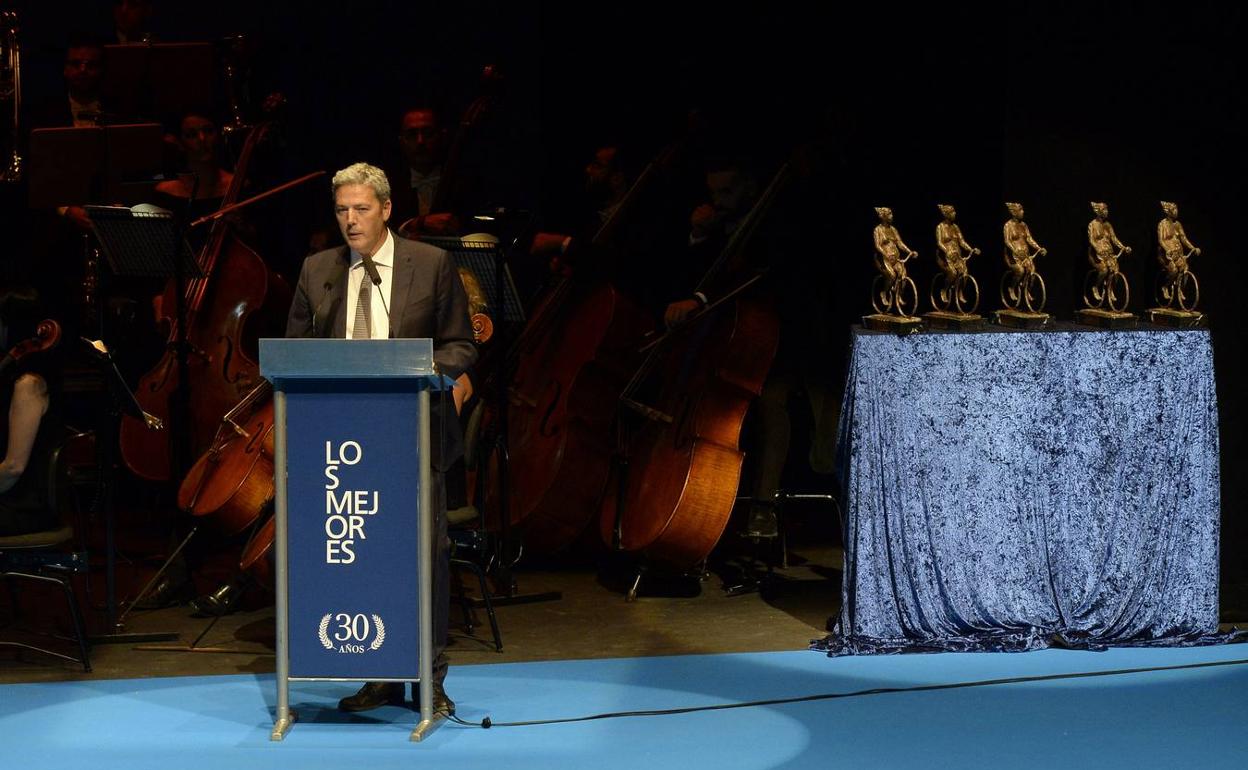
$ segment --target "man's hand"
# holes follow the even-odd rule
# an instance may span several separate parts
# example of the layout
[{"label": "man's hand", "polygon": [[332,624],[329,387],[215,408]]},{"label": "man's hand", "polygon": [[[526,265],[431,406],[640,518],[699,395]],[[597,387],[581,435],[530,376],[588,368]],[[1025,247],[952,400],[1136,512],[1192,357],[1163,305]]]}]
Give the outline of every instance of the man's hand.
[{"label": "man's hand", "polygon": [[466,373],[460,376],[456,381],[452,391],[452,396],[456,413],[457,415],[461,413],[463,405],[473,394],[473,388],[471,380]]},{"label": "man's hand", "polygon": [[664,321],[667,326],[670,327],[685,321],[690,315],[701,307],[701,303],[696,299],[688,299],[675,302],[668,305],[664,314]]},{"label": "man's hand", "polygon": [[710,237],[720,217],[719,213],[710,203],[704,203],[694,209],[690,217],[691,237],[695,239],[702,239]]},{"label": "man's hand", "polygon": [[84,207],[78,206],[70,206],[66,208],[64,216],[74,227],[85,232],[91,231],[92,227],[91,219]]},{"label": "man's hand", "polygon": [[448,235],[459,231],[459,223],[454,214],[447,212],[429,214],[422,217],[414,217],[402,223],[399,228],[399,234],[410,239],[416,239],[423,235]]}]

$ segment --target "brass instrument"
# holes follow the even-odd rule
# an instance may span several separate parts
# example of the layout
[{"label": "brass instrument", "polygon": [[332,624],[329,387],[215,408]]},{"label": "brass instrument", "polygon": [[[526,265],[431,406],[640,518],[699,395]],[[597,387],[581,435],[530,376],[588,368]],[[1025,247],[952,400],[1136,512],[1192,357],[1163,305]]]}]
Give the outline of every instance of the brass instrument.
[{"label": "brass instrument", "polygon": [[0,15],[0,104],[9,103],[12,111],[7,141],[9,145],[7,160],[0,169],[0,182],[19,182],[23,175],[23,160],[19,151],[21,102],[20,48],[18,41],[18,13],[13,10],[1,10]]}]

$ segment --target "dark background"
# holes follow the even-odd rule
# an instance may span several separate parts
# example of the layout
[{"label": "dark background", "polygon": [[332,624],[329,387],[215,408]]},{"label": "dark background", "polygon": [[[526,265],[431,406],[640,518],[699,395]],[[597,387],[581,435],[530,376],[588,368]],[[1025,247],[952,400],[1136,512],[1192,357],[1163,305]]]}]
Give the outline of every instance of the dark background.
[{"label": "dark background", "polygon": [[[1240,256],[1244,217],[1243,11],[1236,6],[1175,3],[1152,9],[1128,2],[997,4],[976,8],[911,8],[898,4],[751,3],[731,11],[726,4],[457,2],[443,4],[369,1],[340,4],[221,1],[213,4],[159,2],[155,30],[159,41],[206,40],[247,32],[256,54],[245,86],[254,97],[279,89],[289,98],[282,173],[338,168],[356,160],[386,161],[393,156],[399,115],[404,105],[431,100],[452,118],[475,96],[481,65],[499,65],[507,80],[477,160],[490,164],[497,204],[533,209],[554,225],[579,184],[578,175],[593,147],[605,139],[624,141],[643,159],[675,135],[690,108],[699,106],[735,149],[775,160],[799,142],[820,139],[831,148],[802,211],[813,274],[843,269],[849,278],[836,287],[837,317],[846,325],[866,309],[875,205],[891,206],[902,236],[925,257],[914,272],[921,288],[929,281],[937,202],[955,203],[964,233],[985,255],[972,265],[988,307],[995,305],[1006,200],[1023,202],[1033,234],[1050,252],[1039,264],[1049,286],[1049,311],[1069,319],[1086,266],[1086,229],[1092,200],[1108,202],[1116,232],[1136,252],[1123,262],[1133,290],[1132,309],[1147,307],[1154,274],[1159,199],[1176,201],[1188,235],[1204,252],[1194,263],[1215,344],[1223,459],[1224,578],[1248,581],[1243,554],[1248,532],[1240,515],[1246,501],[1244,336],[1245,271]],[[16,2],[22,12],[27,94],[59,87],[63,40],[73,28],[108,34],[110,2]],[[329,212],[321,190],[296,194],[281,210],[281,254],[269,258],[288,272],[297,266],[314,211]]]}]

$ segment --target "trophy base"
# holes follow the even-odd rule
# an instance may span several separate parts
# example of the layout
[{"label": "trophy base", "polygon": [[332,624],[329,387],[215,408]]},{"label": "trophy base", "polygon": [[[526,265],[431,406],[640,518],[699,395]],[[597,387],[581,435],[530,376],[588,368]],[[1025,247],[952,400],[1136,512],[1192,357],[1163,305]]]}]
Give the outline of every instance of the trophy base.
[{"label": "trophy base", "polygon": [[1177,328],[1191,328],[1202,327],[1206,325],[1206,317],[1202,312],[1178,310],[1167,308],[1151,308],[1144,312],[1150,324]]},{"label": "trophy base", "polygon": [[1086,325],[1112,329],[1129,328],[1134,327],[1136,323],[1136,316],[1129,312],[1086,308],[1077,310],[1075,314],[1078,322]]},{"label": "trophy base", "polygon": [[977,314],[942,311],[934,311],[924,314],[923,319],[933,328],[947,330],[965,330],[983,327],[984,317]]},{"label": "trophy base", "polygon": [[1033,329],[1042,328],[1049,325],[1051,318],[1050,314],[1008,309],[994,311],[993,320],[995,324],[1014,328]]},{"label": "trophy base", "polygon": [[887,331],[899,334],[910,334],[921,330],[923,322],[920,318],[912,316],[902,316],[876,313],[862,317],[863,323],[866,328],[877,331]]}]

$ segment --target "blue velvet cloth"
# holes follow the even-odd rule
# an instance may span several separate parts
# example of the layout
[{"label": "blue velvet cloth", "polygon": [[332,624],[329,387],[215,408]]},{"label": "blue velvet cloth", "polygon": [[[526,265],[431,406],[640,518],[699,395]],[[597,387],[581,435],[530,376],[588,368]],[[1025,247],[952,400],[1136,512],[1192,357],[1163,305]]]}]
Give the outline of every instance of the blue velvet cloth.
[{"label": "blue velvet cloth", "polygon": [[831,635],[812,646],[833,655],[914,651],[1029,650],[1052,646],[1187,645],[1222,641],[1218,633],[1219,451],[1212,354],[1208,331],[1055,331],[897,335],[855,331],[838,441],[845,510],[845,564],[842,611]]}]

